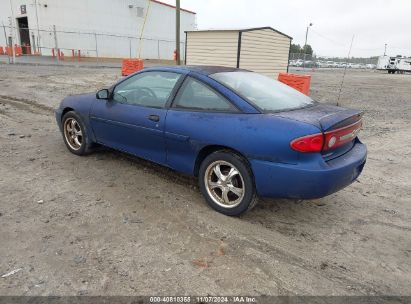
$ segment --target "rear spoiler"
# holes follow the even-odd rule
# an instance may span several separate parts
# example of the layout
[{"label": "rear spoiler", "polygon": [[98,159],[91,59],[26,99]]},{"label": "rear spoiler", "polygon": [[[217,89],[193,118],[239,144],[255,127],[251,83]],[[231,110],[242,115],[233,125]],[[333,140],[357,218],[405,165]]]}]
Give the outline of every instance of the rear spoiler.
[{"label": "rear spoiler", "polygon": [[308,123],[318,127],[321,131],[325,132],[331,129],[341,128],[341,127],[349,125],[356,122],[362,118],[364,112],[360,110],[351,109],[330,105],[317,103],[313,106],[305,108],[290,111],[275,113],[273,115],[285,118]]},{"label": "rear spoiler", "polygon": [[324,116],[319,119],[320,124],[323,131],[327,131],[331,129],[335,129],[340,128],[344,126],[350,125],[362,119],[363,115],[364,115],[364,111],[352,109],[344,109],[344,110],[328,114],[328,115]]}]

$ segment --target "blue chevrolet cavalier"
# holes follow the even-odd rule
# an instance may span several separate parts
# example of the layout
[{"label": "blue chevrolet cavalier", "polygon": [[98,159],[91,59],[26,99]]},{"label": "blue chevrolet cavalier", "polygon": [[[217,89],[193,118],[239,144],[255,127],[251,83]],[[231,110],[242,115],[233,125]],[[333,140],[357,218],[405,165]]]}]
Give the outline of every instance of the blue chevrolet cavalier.
[{"label": "blue chevrolet cavalier", "polygon": [[265,197],[307,199],[324,197],[349,185],[360,175],[366,161],[366,146],[356,137],[362,125],[362,111],[317,103],[309,97],[277,81],[250,71],[223,67],[186,66],[182,67],[161,67],[149,68],[123,79],[108,89],[103,89],[94,94],[71,96],[64,99],[55,114],[68,150],[77,155],[89,154],[96,145],[102,145],[135,155],[184,173],[198,177],[200,189],[210,207],[226,215],[239,215],[249,210],[256,204],[258,196]]}]

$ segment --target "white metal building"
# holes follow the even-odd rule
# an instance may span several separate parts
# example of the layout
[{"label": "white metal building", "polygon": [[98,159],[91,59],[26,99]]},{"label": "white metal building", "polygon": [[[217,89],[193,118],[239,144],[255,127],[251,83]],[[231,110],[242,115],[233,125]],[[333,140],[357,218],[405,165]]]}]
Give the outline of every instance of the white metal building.
[{"label": "white metal building", "polygon": [[[57,45],[66,55],[70,55],[72,50],[80,50],[83,55],[88,56],[111,57],[138,57],[152,59],[172,59],[175,48],[175,7],[171,5],[155,0],[0,0],[0,25],[5,28],[6,36],[2,27],[0,34],[0,46],[6,46],[6,41],[13,35],[14,43],[20,45],[30,45],[33,51],[39,51],[44,55],[50,55],[53,48]],[[196,29],[196,14],[182,8],[181,13],[181,38],[185,31]],[[182,43],[181,51],[184,51],[184,43]],[[56,28],[55,33],[52,26]]]},{"label": "white metal building", "polygon": [[247,69],[272,77],[277,77],[279,72],[286,72],[288,68],[289,55],[292,38],[270,27],[229,30],[212,30],[190,31],[186,31],[186,65],[217,65]]}]

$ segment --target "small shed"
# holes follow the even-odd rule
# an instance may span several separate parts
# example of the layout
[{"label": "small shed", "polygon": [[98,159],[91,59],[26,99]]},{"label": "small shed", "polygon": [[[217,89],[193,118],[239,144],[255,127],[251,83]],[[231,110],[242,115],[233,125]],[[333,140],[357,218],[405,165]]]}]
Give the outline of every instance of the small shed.
[{"label": "small shed", "polygon": [[186,31],[186,50],[185,65],[215,65],[246,69],[250,70],[275,78],[281,72],[287,72],[292,37],[278,31],[270,27],[263,27],[259,28],[240,29],[230,30],[208,30]]}]

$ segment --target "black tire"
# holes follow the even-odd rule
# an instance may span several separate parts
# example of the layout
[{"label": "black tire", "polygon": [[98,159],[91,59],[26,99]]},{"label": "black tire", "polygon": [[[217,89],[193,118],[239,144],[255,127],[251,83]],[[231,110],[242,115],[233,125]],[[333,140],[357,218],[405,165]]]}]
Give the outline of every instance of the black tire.
[{"label": "black tire", "polygon": [[[199,173],[199,186],[202,193],[210,207],[223,214],[230,216],[237,216],[250,210],[257,204],[257,196],[256,189],[252,172],[248,163],[244,158],[229,150],[221,150],[210,154],[203,161],[200,166]],[[215,164],[221,164],[221,173],[225,169],[227,172],[231,167],[240,173],[235,175],[236,182],[233,177],[228,181],[229,185],[225,184],[225,188],[232,186],[235,181],[236,185],[236,189],[243,189],[241,196],[229,191],[225,197],[228,198],[228,196],[237,201],[233,206],[226,205],[222,202],[217,203],[218,199],[218,191],[221,191],[221,197],[223,197],[223,190],[216,186],[213,190],[209,187],[209,183],[217,184],[218,182],[211,181],[210,173],[213,175],[215,171],[211,169]],[[228,175],[222,174],[227,178]]]},{"label": "black tire", "polygon": [[[80,156],[90,154],[93,150],[94,144],[87,135],[88,131],[84,123],[79,115],[75,111],[70,111],[63,115],[62,122],[62,133],[64,142],[69,151],[72,153]],[[66,125],[73,120],[77,123],[78,128],[77,129],[77,133],[80,129],[81,133],[81,140],[80,145],[73,142],[70,142],[71,140],[66,129]],[[80,135],[77,136],[80,138]]]}]

